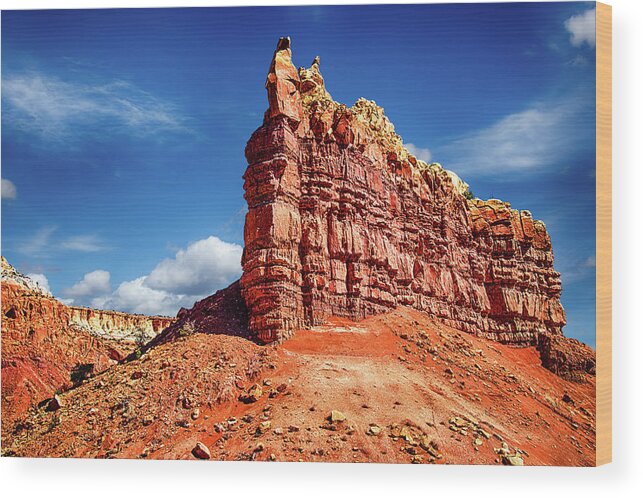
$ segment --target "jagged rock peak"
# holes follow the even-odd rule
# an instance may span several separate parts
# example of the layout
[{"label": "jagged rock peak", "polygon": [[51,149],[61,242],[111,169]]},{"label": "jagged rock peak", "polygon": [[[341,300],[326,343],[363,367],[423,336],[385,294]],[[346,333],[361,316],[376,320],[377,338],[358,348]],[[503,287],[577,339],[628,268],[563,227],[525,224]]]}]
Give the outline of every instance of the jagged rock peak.
[{"label": "jagged rock peak", "polygon": [[292,63],[289,36],[280,38],[271,63],[265,85],[268,93],[269,107],[265,117],[266,120],[285,117],[295,126],[303,119],[303,112],[299,94],[300,82],[298,72]]},{"label": "jagged rock peak", "polygon": [[18,285],[33,292],[44,296],[51,297],[52,295],[49,291],[43,288],[39,283],[17,271],[7,260],[4,256],[0,256],[2,269],[1,272],[2,281],[10,282]]},{"label": "jagged rock peak", "polygon": [[290,50],[291,42],[290,37],[280,37],[280,38],[277,45],[276,51],[289,50]]},{"label": "jagged rock peak", "polygon": [[[405,146],[402,139],[396,132],[394,126],[386,116],[383,108],[377,105],[375,101],[359,98],[354,105],[349,107],[334,100],[328,91],[320,67],[320,56],[315,56],[309,69],[301,66],[297,72],[292,61],[291,43],[289,38],[280,38],[273,56],[266,83],[268,92],[269,108],[265,116],[265,122],[275,119],[286,118],[291,128],[301,137],[305,136],[325,142],[336,142],[343,147],[353,146],[361,148],[378,163],[381,155],[395,164],[401,174],[421,179],[425,170],[444,171],[438,163],[428,164],[412,155]],[[462,184],[451,175],[456,190],[464,192]]]},{"label": "jagged rock peak", "polygon": [[534,220],[528,212],[513,211],[507,203],[469,199],[468,185],[436,163],[428,164],[411,155],[379,105],[362,97],[350,108],[333,100],[326,89],[317,58],[309,68],[293,69],[289,43],[280,42],[272,62],[267,84],[270,107],[262,126],[253,134],[245,150],[248,161],[244,187],[249,210],[246,218],[241,293],[247,307],[250,331],[265,343],[286,338],[297,328],[319,325],[330,315],[358,319],[402,306],[414,307],[461,330],[515,345],[536,344],[541,335],[561,336],[566,317],[560,302],[560,275],[554,269],[550,238],[543,224]]}]

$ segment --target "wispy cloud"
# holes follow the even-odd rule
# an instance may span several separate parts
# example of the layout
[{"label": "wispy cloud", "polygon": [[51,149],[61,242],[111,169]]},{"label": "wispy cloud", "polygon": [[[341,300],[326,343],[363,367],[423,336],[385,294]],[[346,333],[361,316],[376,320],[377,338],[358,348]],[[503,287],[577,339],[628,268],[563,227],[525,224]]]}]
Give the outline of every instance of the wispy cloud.
[{"label": "wispy cloud", "polygon": [[541,102],[533,105],[524,110],[508,115],[491,125],[451,142],[437,150],[440,160],[445,162],[446,166],[460,174],[469,173],[492,175],[499,175],[509,172],[525,172],[555,166],[578,150],[591,134],[582,132],[590,124],[588,100],[577,95],[557,102]]},{"label": "wispy cloud", "polygon": [[596,259],[595,255],[586,256],[582,256],[578,254],[559,254],[557,257],[557,269],[560,271],[564,285],[569,285],[569,284],[595,275],[596,269]]},{"label": "wispy cloud", "polygon": [[577,47],[581,47],[584,43],[591,47],[595,47],[596,41],[596,31],[595,27],[596,15],[596,10],[595,8],[576,15],[572,16],[565,21],[565,27],[570,34],[570,40],[571,44]]},{"label": "wispy cloud", "polygon": [[404,144],[407,150],[418,159],[428,163],[431,161],[432,156],[431,151],[427,148],[422,148],[417,146],[412,143],[407,143],[409,144]]},{"label": "wispy cloud", "polygon": [[59,245],[64,249],[85,252],[95,252],[107,249],[107,246],[102,242],[98,236],[92,234],[90,235],[81,235],[70,237],[62,241]]},{"label": "wispy cloud", "polygon": [[7,122],[25,129],[36,132],[48,139],[57,140],[68,137],[72,132],[89,133],[88,124],[98,133],[108,127],[111,132],[120,130],[129,133],[133,132],[147,134],[169,131],[186,131],[183,121],[175,107],[130,83],[118,80],[95,86],[66,81],[41,73],[31,73],[23,75],[4,77],[2,83],[3,89],[2,96],[6,110]]},{"label": "wispy cloud", "polygon": [[3,178],[1,180],[1,198],[4,200],[11,200],[16,199],[17,195],[17,190],[14,183],[7,179]]},{"label": "wispy cloud", "polygon": [[96,252],[110,249],[96,234],[79,235],[67,237],[53,237],[59,228],[53,225],[40,228],[30,237],[25,240],[18,246],[18,250],[24,254],[31,256],[42,256],[59,251]]},{"label": "wispy cloud", "polygon": [[19,247],[20,252],[32,256],[37,256],[42,254],[46,248],[51,247],[51,240],[52,236],[57,229],[57,226],[48,226],[38,229],[35,234],[23,242]]}]

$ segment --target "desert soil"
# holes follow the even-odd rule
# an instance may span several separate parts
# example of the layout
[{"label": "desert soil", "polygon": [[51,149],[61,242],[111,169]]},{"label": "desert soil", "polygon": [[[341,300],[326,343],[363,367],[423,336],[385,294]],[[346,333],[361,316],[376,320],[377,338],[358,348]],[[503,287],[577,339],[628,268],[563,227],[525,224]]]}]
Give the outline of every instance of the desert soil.
[{"label": "desert soil", "polygon": [[593,465],[595,448],[595,381],[589,375],[582,384],[564,380],[542,367],[535,348],[513,348],[451,329],[412,309],[400,308],[395,311],[358,322],[336,319],[311,330],[301,330],[282,343],[264,347],[239,337],[195,333],[152,348],[140,358],[118,364],[59,396],[61,408],[33,407],[24,419],[4,431],[3,454],[18,456],[184,459],[209,458],[220,460],[309,461],[462,464]]}]

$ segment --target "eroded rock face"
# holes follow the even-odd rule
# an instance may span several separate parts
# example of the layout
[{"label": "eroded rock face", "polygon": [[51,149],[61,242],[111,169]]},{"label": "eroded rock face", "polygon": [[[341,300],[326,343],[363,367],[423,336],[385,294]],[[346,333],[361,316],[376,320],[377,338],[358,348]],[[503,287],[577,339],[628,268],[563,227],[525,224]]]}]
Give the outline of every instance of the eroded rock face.
[{"label": "eroded rock face", "polygon": [[[2,256],[1,260],[2,274],[2,285],[7,287],[6,299],[8,307],[8,313],[15,318],[18,313],[23,321],[37,324],[41,322],[46,328],[48,312],[43,315],[41,304],[37,305],[34,312],[34,302],[40,297],[44,299],[43,303],[51,298],[52,325],[59,326],[63,324],[104,338],[143,343],[149,341],[174,322],[174,318],[159,316],[152,316],[133,314],[110,310],[100,310],[77,306],[67,306],[56,300],[48,290],[44,289],[35,281],[19,272]],[[16,296],[30,297],[25,301]]]},{"label": "eroded rock face", "polygon": [[195,303],[191,309],[181,308],[174,323],[148,343],[147,347],[152,347],[197,333],[221,334],[244,337],[248,338],[248,319],[246,306],[241,294],[239,281],[235,281],[229,286]]},{"label": "eroded rock face", "polygon": [[559,335],[541,334],[538,339],[538,347],[542,364],[546,368],[569,381],[582,382],[586,374],[594,376],[596,373],[596,360],[594,352],[590,347],[577,340]]},{"label": "eroded rock face", "polygon": [[157,332],[174,321],[170,318],[146,316],[66,306],[30,279],[17,271],[2,257],[1,304],[2,308],[2,436],[6,435],[31,407],[44,399],[49,398],[58,390],[65,390],[74,384],[73,372],[77,369],[85,370],[89,375],[99,373],[122,360],[150,335]]},{"label": "eroded rock face", "polygon": [[380,106],[362,98],[349,108],[332,100],[325,87],[317,57],[310,68],[296,71],[291,61],[290,41],[280,40],[267,79],[269,107],[262,126],[251,136],[246,149],[245,197],[248,203],[241,288],[248,310],[250,330],[266,343],[288,337],[293,329],[321,324],[330,314],[358,319],[403,305],[422,310],[461,330],[518,345],[537,345],[539,334],[561,335],[566,316],[560,302],[560,274],[554,270],[551,243],[544,224],[498,200],[469,200],[467,184],[437,164],[426,164],[409,153]]},{"label": "eroded rock face", "polygon": [[113,339],[145,343],[157,336],[163,330],[171,325],[175,319],[170,317],[140,315],[108,310],[98,310],[90,308],[69,306],[70,315],[69,322],[71,326],[91,333],[98,336]]}]

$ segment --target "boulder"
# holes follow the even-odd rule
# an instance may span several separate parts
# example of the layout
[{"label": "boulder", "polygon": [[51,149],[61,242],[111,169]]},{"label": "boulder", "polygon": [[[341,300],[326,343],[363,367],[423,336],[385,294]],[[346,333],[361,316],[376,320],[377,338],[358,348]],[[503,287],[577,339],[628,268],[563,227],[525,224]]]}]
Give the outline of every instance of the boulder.
[{"label": "boulder", "polygon": [[346,420],[346,416],[340,411],[336,410],[332,410],[329,416],[329,421],[333,423],[342,422]]},{"label": "boulder", "polygon": [[55,411],[59,410],[62,406],[62,402],[60,397],[56,394],[50,399],[46,405],[46,410],[49,411]]},{"label": "boulder", "polygon": [[195,446],[192,451],[193,456],[194,456],[199,459],[204,459],[206,460],[211,458],[211,454],[209,449],[206,445],[201,442],[197,442]]}]

